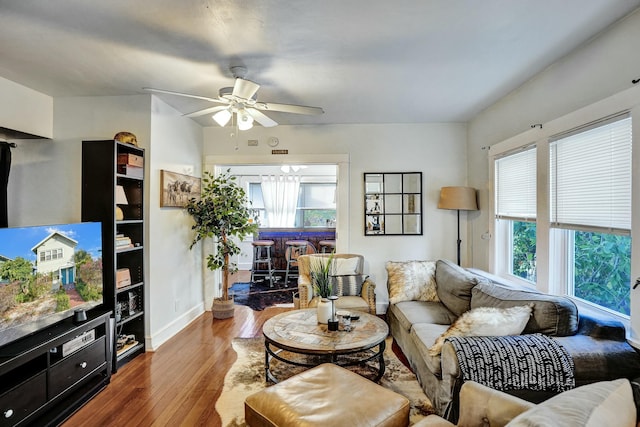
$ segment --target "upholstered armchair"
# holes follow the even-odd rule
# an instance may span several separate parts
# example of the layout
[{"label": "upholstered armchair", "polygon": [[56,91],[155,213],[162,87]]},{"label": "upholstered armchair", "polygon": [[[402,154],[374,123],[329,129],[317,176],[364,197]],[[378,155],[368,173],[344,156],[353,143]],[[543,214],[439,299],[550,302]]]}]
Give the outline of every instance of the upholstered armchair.
[{"label": "upholstered armchair", "polygon": [[[333,254],[332,280],[336,294],[340,297],[336,302],[336,308],[341,309],[362,311],[372,314],[376,314],[375,283],[363,274],[364,256],[355,254]],[[316,307],[319,297],[315,296],[311,280],[310,269],[314,262],[313,257],[329,258],[332,254],[309,254],[298,257],[298,284],[300,308],[309,308]]]}]

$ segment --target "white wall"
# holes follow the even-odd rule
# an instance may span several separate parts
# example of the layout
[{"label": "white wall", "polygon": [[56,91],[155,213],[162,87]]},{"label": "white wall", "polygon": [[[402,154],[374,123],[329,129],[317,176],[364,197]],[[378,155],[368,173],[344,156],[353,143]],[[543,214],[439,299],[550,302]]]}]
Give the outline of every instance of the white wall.
[{"label": "white wall", "polygon": [[531,129],[532,124],[545,123],[608,97],[632,86],[631,80],[640,78],[640,56],[637,51],[640,38],[640,10],[637,10],[583,46],[537,75],[527,83],[475,117],[468,125],[469,185],[481,189],[479,196],[480,210],[469,224],[469,232],[473,247],[473,267],[489,270],[489,239],[482,239],[483,235],[489,228],[488,206],[490,181],[486,147]]},{"label": "white wall", "polygon": [[53,136],[53,98],[4,78],[0,77],[0,92],[3,101],[0,105],[0,127],[16,130],[34,135],[50,138]]},{"label": "white wall", "polygon": [[147,222],[146,305],[147,346],[149,350],[155,349],[203,311],[201,257],[198,250],[188,251],[190,222],[181,209],[159,209],[160,170],[165,169],[185,173],[185,167],[191,167],[194,175],[199,176],[202,162],[202,131],[200,126],[150,95],[103,97],[68,97],[54,98],[54,140],[19,141],[14,151],[9,184],[9,226],[63,223],[81,221],[81,157],[83,140],[111,139],[118,131],[129,131],[136,135],[140,147],[146,150],[145,190],[147,194],[146,218]]},{"label": "white wall", "polygon": [[160,208],[160,170],[166,170],[183,174],[200,177],[202,166],[202,128],[192,120],[182,117],[180,113],[154,96],[152,97],[151,134],[152,147],[148,154],[148,216],[149,225],[146,246],[149,261],[147,275],[150,286],[147,292],[149,331],[150,338],[147,343],[150,349],[154,349],[176,333],[204,311],[202,264],[202,255],[200,245],[189,251],[193,234],[191,230],[192,221],[182,208]]},{"label": "white wall", "polygon": [[[229,129],[214,127],[204,128],[204,156],[263,156],[272,160],[271,149],[266,143],[269,136],[277,136],[281,142],[276,149],[289,149],[289,155],[275,156],[286,164],[288,158],[330,154],[346,154],[350,157],[349,175],[348,234],[339,236],[341,251],[364,254],[365,258],[365,271],[377,284],[376,290],[380,311],[384,310],[387,299],[385,262],[391,260],[435,259],[440,258],[456,259],[456,211],[437,210],[437,204],[440,187],[448,185],[466,185],[466,125],[454,123],[448,124],[332,125],[316,126],[280,126],[268,129],[257,127],[240,133],[237,143],[229,137]],[[424,234],[420,236],[364,236],[364,213],[363,172],[423,172],[423,220]],[[258,139],[258,147],[249,147],[246,141],[250,139]],[[465,213],[461,217],[464,232]]]}]

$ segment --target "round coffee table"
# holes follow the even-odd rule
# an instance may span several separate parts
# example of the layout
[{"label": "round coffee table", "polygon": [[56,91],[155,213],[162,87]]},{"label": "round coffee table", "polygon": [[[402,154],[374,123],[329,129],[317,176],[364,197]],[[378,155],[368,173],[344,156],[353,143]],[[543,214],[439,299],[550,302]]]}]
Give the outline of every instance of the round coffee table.
[{"label": "round coffee table", "polygon": [[[373,315],[360,312],[360,319],[352,323],[352,331],[344,331],[341,324],[338,331],[328,331],[327,325],[317,323],[316,308],[309,309],[295,310],[277,315],[265,322],[263,329],[265,341],[265,374],[267,381],[278,382],[271,370],[271,362],[274,358],[282,362],[298,366],[311,367],[327,362],[343,366],[360,364],[377,359],[378,363],[377,374],[373,381],[377,382],[385,372],[384,358],[385,340],[389,332],[388,325],[381,319]],[[314,356],[305,361],[300,358],[287,357],[287,351],[291,356],[298,355]]]}]

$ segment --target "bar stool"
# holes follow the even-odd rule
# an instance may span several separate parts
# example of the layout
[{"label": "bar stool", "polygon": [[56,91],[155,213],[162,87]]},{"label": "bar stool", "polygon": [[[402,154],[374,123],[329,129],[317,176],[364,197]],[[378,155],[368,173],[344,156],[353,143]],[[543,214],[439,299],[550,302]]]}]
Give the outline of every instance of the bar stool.
[{"label": "bar stool", "polygon": [[287,264],[285,278],[285,287],[289,286],[288,285],[288,280],[290,276],[298,277],[298,273],[291,273],[291,267],[298,267],[297,258],[301,255],[308,253],[308,251],[315,252],[315,249],[311,243],[305,240],[291,240],[285,242],[286,247],[285,256]]},{"label": "bar stool", "polygon": [[321,240],[320,242],[319,240],[319,245],[321,253],[332,252],[334,252],[336,245],[336,241],[334,240]]},{"label": "bar stool", "polygon": [[271,249],[275,242],[271,240],[254,240],[252,243],[254,255],[253,256],[253,264],[251,272],[251,282],[253,283],[256,276],[260,276],[265,278],[269,277],[270,287],[273,287],[273,274],[274,272],[271,255]]}]

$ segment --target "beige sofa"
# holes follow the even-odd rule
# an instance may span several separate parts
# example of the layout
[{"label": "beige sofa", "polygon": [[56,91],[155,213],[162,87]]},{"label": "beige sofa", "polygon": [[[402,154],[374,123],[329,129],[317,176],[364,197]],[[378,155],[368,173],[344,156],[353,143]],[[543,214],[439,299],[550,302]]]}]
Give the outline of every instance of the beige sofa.
[{"label": "beige sofa", "polygon": [[[364,311],[371,314],[376,314],[375,283],[363,274],[364,262],[364,256],[356,254],[333,254],[334,261],[336,266],[333,270],[336,294],[340,297],[336,302],[337,309]],[[299,256],[298,261],[299,277],[298,275],[299,308],[309,308],[316,307],[319,298],[314,295],[310,274],[310,268],[315,259],[327,260],[331,254],[309,254]],[[346,288],[356,289],[356,292],[349,292]]]}]

